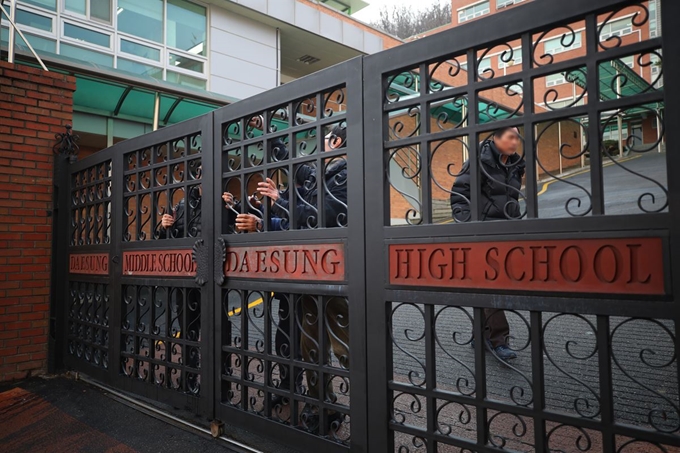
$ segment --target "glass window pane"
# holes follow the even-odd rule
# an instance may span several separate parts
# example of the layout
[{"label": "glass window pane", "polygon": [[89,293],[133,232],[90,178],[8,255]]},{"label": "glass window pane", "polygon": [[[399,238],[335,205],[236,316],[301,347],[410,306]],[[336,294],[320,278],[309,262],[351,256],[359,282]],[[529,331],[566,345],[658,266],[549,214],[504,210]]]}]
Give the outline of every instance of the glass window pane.
[{"label": "glass window pane", "polygon": [[110,36],[106,34],[98,32],[68,23],[64,23],[64,35],[78,40],[106,47],[110,47]]},{"label": "glass window pane", "polygon": [[[44,53],[56,54],[56,41],[46,38],[28,33],[24,33],[24,34],[34,48],[39,54]],[[7,45],[8,41],[9,32],[7,28],[3,27],[0,34],[0,42],[3,45]],[[19,49],[26,51],[29,49],[21,38],[17,33],[16,38],[16,44]]]},{"label": "glass window pane", "polygon": [[182,74],[176,73],[171,71],[167,71],[166,81],[190,87],[206,90],[206,80],[200,79]]},{"label": "glass window pane", "polygon": [[117,68],[121,70],[137,74],[151,77],[159,80],[163,80],[163,69],[158,67],[147,65],[130,60],[125,59],[119,57],[117,61]]},{"label": "glass window pane", "polygon": [[83,61],[86,61],[96,65],[102,66],[113,67],[113,56],[111,55],[104,54],[91,50],[67,44],[62,42],[60,46],[60,54],[72,58]]},{"label": "glass window pane", "polygon": [[97,19],[109,23],[111,22],[111,0],[90,0],[90,18]]},{"label": "glass window pane", "polygon": [[26,4],[40,7],[48,9],[52,11],[56,11],[56,0],[23,0],[22,2]]},{"label": "glass window pane", "polygon": [[206,9],[203,7],[184,0],[168,0],[167,9],[167,45],[197,55],[206,55],[206,50],[205,46],[206,38]]},{"label": "glass window pane", "polygon": [[152,47],[148,46],[124,39],[121,39],[120,46],[121,52],[127,53],[133,55],[157,61],[160,61],[160,50]]},{"label": "glass window pane", "polygon": [[204,66],[203,62],[197,61],[193,59],[173,54],[170,54],[169,61],[170,66],[173,67],[181,68],[202,73],[204,70]]},{"label": "glass window pane", "polygon": [[51,32],[53,31],[52,24],[53,22],[51,18],[36,14],[26,11],[20,9],[16,9],[16,22],[20,24],[46,31]]},{"label": "glass window pane", "polygon": [[65,0],[65,9],[79,14],[86,15],[86,0]]},{"label": "glass window pane", "polygon": [[163,39],[163,0],[144,0],[143,2],[138,0],[118,0],[117,16],[118,22],[118,30],[125,33],[156,42],[162,43]]}]

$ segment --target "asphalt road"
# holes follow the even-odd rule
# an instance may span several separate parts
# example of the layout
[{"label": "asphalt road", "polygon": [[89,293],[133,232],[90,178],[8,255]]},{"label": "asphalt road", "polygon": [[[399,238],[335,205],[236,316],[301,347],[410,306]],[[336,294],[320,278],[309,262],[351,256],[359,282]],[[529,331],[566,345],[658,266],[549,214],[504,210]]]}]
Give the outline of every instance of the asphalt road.
[{"label": "asphalt road", "polygon": [[[666,153],[651,152],[640,154],[632,154],[615,163],[605,156],[603,172],[605,215],[645,214],[645,210],[651,212],[660,212],[667,211],[667,196],[664,190],[667,186]],[[540,184],[538,201],[539,218],[549,218],[568,217],[572,215],[582,215],[590,210],[592,206],[591,171],[587,168],[571,175],[563,177],[564,181],[557,181]]]}]

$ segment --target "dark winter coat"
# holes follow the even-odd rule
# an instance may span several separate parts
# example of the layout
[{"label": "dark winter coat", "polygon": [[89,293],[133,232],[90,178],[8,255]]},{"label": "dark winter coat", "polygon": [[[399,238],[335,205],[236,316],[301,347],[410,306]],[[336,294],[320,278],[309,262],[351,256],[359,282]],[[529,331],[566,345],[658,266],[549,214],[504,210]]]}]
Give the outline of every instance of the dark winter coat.
[{"label": "dark winter coat", "polygon": [[[338,159],[326,167],[323,181],[316,181],[316,170],[307,166],[301,166],[295,176],[297,194],[297,203],[293,213],[296,219],[297,228],[303,229],[316,227],[318,223],[317,203],[319,190],[324,190],[325,223],[323,227],[327,228],[347,226],[347,163],[345,159]],[[272,206],[272,211],[277,217],[288,218],[290,211],[291,213],[288,197],[282,197]]]},{"label": "dark winter coat", "polygon": [[[525,170],[525,162],[522,156],[515,154],[509,157],[504,165],[500,159],[501,155],[492,141],[486,141],[481,144],[480,155],[481,206],[480,220],[484,221],[489,220],[503,220],[521,217],[518,200]],[[471,219],[470,209],[471,197],[471,179],[469,162],[465,162],[461,173],[455,180],[450,198],[453,217],[456,222],[465,222]]]},{"label": "dark winter coat", "polygon": [[[159,224],[159,236],[162,238],[175,238],[194,237],[200,237],[202,224],[201,213],[201,206],[202,200],[199,194],[194,195],[190,194],[190,209],[187,211],[185,201],[183,198],[174,209],[174,213],[175,221],[172,227],[165,229]],[[185,230],[188,223],[188,231]]]}]

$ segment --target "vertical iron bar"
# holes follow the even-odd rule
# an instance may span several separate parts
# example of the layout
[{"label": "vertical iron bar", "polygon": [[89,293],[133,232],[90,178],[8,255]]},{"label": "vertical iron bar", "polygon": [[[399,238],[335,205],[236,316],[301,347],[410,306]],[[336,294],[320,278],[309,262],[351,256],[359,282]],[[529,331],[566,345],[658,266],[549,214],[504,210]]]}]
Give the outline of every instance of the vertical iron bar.
[{"label": "vertical iron bar", "polygon": [[[434,304],[424,304],[425,323],[424,330],[425,338],[425,348],[426,388],[428,392],[433,392],[436,388],[435,327]],[[430,453],[436,453],[436,445],[433,436],[437,430],[436,419],[436,398],[427,396],[426,399],[426,424],[427,437],[426,435],[427,451]]]},{"label": "vertical iron bar", "polygon": [[421,220],[423,224],[432,224],[432,202],[431,177],[431,170],[430,166],[431,162],[430,152],[427,139],[431,129],[430,114],[428,104],[424,99],[427,94],[429,85],[429,70],[427,64],[421,64],[419,70],[419,94],[420,98],[419,105],[419,127],[421,139],[419,145],[421,166],[420,179],[420,189],[422,204]]},{"label": "vertical iron bar", "polygon": [[616,441],[613,429],[614,419],[613,396],[613,389],[611,365],[610,330],[610,318],[606,315],[597,315],[597,335],[598,357],[599,379],[601,406],[602,436],[603,444],[603,452],[615,451]]},{"label": "vertical iron bar", "polygon": [[[478,155],[479,151],[479,138],[475,133],[470,133],[468,138],[469,146],[469,164],[471,181],[470,184],[470,221],[477,221],[481,220],[481,176]],[[468,74],[468,130],[473,130],[479,122],[478,113],[478,93],[476,88],[477,76],[477,58],[475,49],[469,49],[467,52]]]},{"label": "vertical iron bar", "polygon": [[604,215],[604,196],[602,162],[600,142],[599,97],[598,62],[597,58],[599,42],[597,18],[596,14],[589,14],[586,18],[586,51],[589,58],[586,65],[587,71],[588,111],[588,137],[590,156],[590,168],[593,215]]},{"label": "vertical iron bar", "polygon": [[486,398],[486,374],[485,351],[486,347],[484,333],[485,322],[486,324],[484,308],[474,308],[473,330],[475,362],[475,401],[477,402],[476,411],[477,439],[477,444],[481,447],[486,445],[488,437],[487,414],[487,410],[482,405]]},{"label": "vertical iron bar", "polygon": [[531,322],[530,331],[532,366],[533,416],[535,451],[540,452],[547,451],[548,446],[546,443],[546,428],[544,416],[545,408],[545,391],[543,353],[543,335],[542,312],[536,311],[531,311],[530,316]]},{"label": "vertical iron bar", "polygon": [[527,218],[538,218],[537,184],[538,182],[537,167],[537,144],[534,143],[534,126],[533,122],[534,106],[534,94],[533,79],[531,75],[531,69],[533,60],[532,49],[532,34],[527,33],[522,36],[522,60],[523,70],[522,91],[524,110],[524,148],[526,167],[526,200]]}]

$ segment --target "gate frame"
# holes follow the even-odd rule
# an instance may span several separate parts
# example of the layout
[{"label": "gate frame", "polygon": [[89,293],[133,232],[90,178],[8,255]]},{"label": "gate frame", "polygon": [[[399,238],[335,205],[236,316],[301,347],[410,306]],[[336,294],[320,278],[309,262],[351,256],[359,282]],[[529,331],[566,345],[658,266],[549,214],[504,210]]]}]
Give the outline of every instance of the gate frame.
[{"label": "gate frame", "polygon": [[[534,2],[415,41],[364,58],[364,129],[368,131],[380,124],[381,133],[365,134],[365,173],[383,177],[366,179],[366,213],[366,232],[367,282],[385,282],[367,286],[367,341],[369,400],[369,451],[393,450],[394,440],[390,427],[392,347],[388,322],[393,301],[423,304],[424,308],[448,305],[474,307],[474,337],[481,338],[483,334],[482,308],[520,309],[531,312],[531,345],[533,406],[527,408],[491,401],[486,397],[485,362],[482,341],[475,344],[475,396],[464,402],[477,410],[477,440],[451,444],[481,452],[498,451],[488,444],[487,408],[500,408],[528,417],[534,431],[534,449],[543,452],[546,448],[542,348],[540,315],[545,311],[590,314],[672,318],[675,325],[676,351],[680,350],[680,308],[672,284],[680,281],[680,266],[671,267],[671,256],[680,256],[680,181],[672,179],[680,169],[680,155],[671,151],[680,141],[680,131],[669,125],[680,124],[680,89],[675,81],[680,75],[680,62],[670,55],[680,55],[680,32],[672,20],[680,14],[680,2],[662,0],[663,33],[662,38],[664,61],[666,142],[670,144],[667,159],[669,213],[624,216],[603,214],[602,155],[591,152],[591,183],[593,214],[582,218],[538,219],[533,121],[537,115],[533,113],[480,125],[476,120],[478,95],[484,89],[504,86],[504,75],[487,80],[477,81],[477,49],[486,49],[522,38],[522,60],[533,68],[506,77],[521,80],[530,89],[523,92],[525,111],[533,102],[533,79],[555,72],[554,65],[533,67],[532,43],[525,35],[553,28],[635,4],[639,0],[576,0],[558,2],[546,0]],[[460,128],[459,136],[471,136],[469,144],[472,194],[471,212],[473,220],[480,211],[476,135],[503,126],[523,126],[525,131],[526,185],[528,219],[511,223],[512,233],[507,233],[510,221],[457,223],[453,225],[390,226],[389,205],[390,185],[386,177],[385,148],[398,149],[398,140],[387,142],[389,125],[383,108],[388,76],[418,68],[421,74],[429,74],[429,64],[460,55],[466,55],[469,69],[467,83],[455,90],[455,94],[466,94],[468,101],[468,126]],[[667,295],[659,297],[531,292],[524,294],[501,290],[401,287],[390,284],[387,246],[394,243],[473,242],[485,240],[552,239],[627,236],[662,236],[664,247],[664,267]],[[615,434],[625,434],[625,429],[614,423],[611,374],[609,364],[599,356],[602,421],[592,428],[602,433],[604,451],[614,451]],[[625,45],[606,51],[599,51],[596,37],[585,34],[586,54],[564,64],[564,68],[587,64],[574,61],[587,60],[588,87],[597,86],[597,63],[633,52],[635,47]],[[437,397],[430,383],[418,392],[427,402],[426,450],[435,452],[432,437],[436,435],[432,403]],[[420,135],[421,170],[429,166],[429,123],[422,123]],[[423,117],[427,114],[427,81],[420,84],[420,99],[402,102],[408,106],[418,103]],[[423,176],[421,216],[427,220],[430,179]],[[580,107],[592,119],[599,125],[600,99]],[[542,114],[537,122],[569,117],[574,107]],[[432,341],[430,327],[434,325],[433,315],[426,309],[424,321],[426,341]],[[598,350],[606,350],[609,360],[608,337],[598,335]],[[646,437],[667,443],[670,437],[649,430]],[[589,127],[589,143],[599,143],[599,128]],[[598,319],[597,330],[609,332],[609,319]],[[425,357],[427,377],[435,373],[431,357]],[[420,431],[404,428],[402,432],[418,437]],[[563,416],[563,421],[573,423],[575,418]],[[674,302],[672,317],[666,315]],[[676,375],[680,380],[680,359],[678,365]],[[456,297],[463,302],[445,302]],[[559,419],[550,411],[550,420]]]}]

